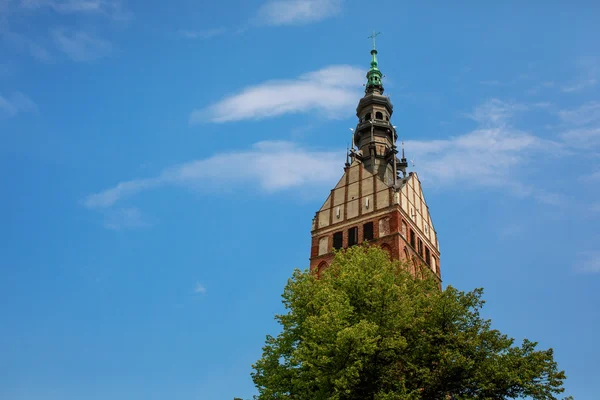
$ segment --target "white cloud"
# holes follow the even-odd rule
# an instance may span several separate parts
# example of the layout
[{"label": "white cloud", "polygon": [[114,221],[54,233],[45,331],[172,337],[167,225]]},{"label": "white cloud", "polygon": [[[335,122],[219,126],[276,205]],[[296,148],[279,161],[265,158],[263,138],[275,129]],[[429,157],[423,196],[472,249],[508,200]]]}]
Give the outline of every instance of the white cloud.
[{"label": "white cloud", "polygon": [[579,107],[574,109],[566,110],[559,111],[558,115],[564,122],[576,125],[584,125],[600,121],[600,102],[593,101],[585,104]]},{"label": "white cloud", "polygon": [[5,78],[10,76],[13,75],[14,71],[14,70],[13,66],[7,63],[2,63],[4,64],[0,64],[0,78]]},{"label": "white cloud", "polygon": [[158,178],[144,179],[121,182],[114,187],[98,193],[90,195],[84,201],[85,206],[89,208],[106,208],[111,206],[119,200],[133,195],[139,192],[159,186],[163,184],[162,180],[159,176]]},{"label": "white cloud", "polygon": [[227,32],[225,28],[215,28],[213,29],[201,30],[197,31],[191,30],[181,30],[177,33],[182,37],[188,39],[198,39],[205,40],[220,36]]},{"label": "white cloud", "polygon": [[599,182],[600,182],[600,170],[599,170],[589,174],[585,175],[580,178],[580,181],[588,183]]},{"label": "white cloud", "polygon": [[195,293],[202,294],[206,294],[206,289],[202,284],[198,283],[197,282],[194,291]]},{"label": "white cloud", "polygon": [[20,113],[36,113],[38,109],[36,104],[28,97],[24,94],[20,92],[14,92],[10,97],[5,97],[0,94],[0,118],[6,118],[13,117]]},{"label": "white cloud", "polygon": [[470,118],[482,125],[491,126],[506,125],[511,117],[512,118],[515,112],[525,110],[527,107],[521,104],[509,103],[496,99],[490,99],[481,105],[475,108],[473,112],[467,115]]},{"label": "white cloud", "polygon": [[53,58],[49,51],[43,46],[36,41],[18,33],[7,30],[0,30],[0,37],[7,46],[12,47],[16,51],[22,53],[27,53],[38,60],[45,62],[51,62]]},{"label": "white cloud", "polygon": [[568,110],[563,110],[557,113],[565,125],[572,128],[567,130],[561,134],[561,138],[570,146],[575,148],[588,149],[600,146],[600,102],[589,102],[579,107]]},{"label": "white cloud", "polygon": [[99,15],[116,20],[127,20],[132,17],[132,13],[123,8],[121,1],[117,0],[20,0],[20,6],[25,9],[34,10],[42,8],[49,8],[58,13],[63,14],[80,14]]},{"label": "white cloud", "polygon": [[52,31],[53,39],[58,48],[74,61],[81,62],[89,62],[109,55],[112,50],[112,46],[110,42],[90,36],[88,33],[81,31],[68,32],[62,29],[56,29]]},{"label": "white cloud", "polygon": [[315,111],[330,118],[335,118],[346,113],[353,109],[360,94],[361,83],[364,75],[364,70],[346,65],[336,65],[302,75],[295,80],[269,81],[244,89],[239,93],[228,97],[205,109],[192,111],[189,120],[191,124],[195,124],[207,121],[216,122],[224,122],[273,117],[285,114]]},{"label": "white cloud", "polygon": [[577,61],[577,68],[579,71],[579,77],[575,80],[561,87],[562,92],[567,93],[576,93],[595,86],[598,84],[598,79],[600,79],[600,65],[599,60],[593,57],[584,57]]},{"label": "white cloud", "polygon": [[600,146],[600,127],[596,128],[582,129],[576,129],[565,132],[561,136],[567,144],[574,147],[587,148],[595,147]]},{"label": "white cloud", "polygon": [[[225,180],[229,186],[258,187],[267,193],[294,188],[332,185],[341,174],[343,162],[343,153],[306,150],[290,142],[280,142],[266,141],[257,143],[249,150],[218,154],[209,158],[174,166],[166,169],[156,177],[122,182],[111,188],[88,196],[84,201],[84,205],[89,208],[109,208],[121,200],[147,190],[167,186],[176,186],[199,189],[228,190],[222,185]],[[245,164],[244,169],[239,166]]]},{"label": "white cloud", "polygon": [[561,90],[566,93],[578,92],[583,90],[587,88],[595,86],[597,84],[597,80],[595,79],[589,79],[587,80],[586,80],[569,84],[562,87]]},{"label": "white cloud", "polygon": [[560,204],[563,199],[559,195],[536,188],[522,182],[519,178],[518,168],[529,162],[535,153],[555,154],[562,151],[560,144],[541,139],[534,135],[514,128],[508,123],[515,111],[524,109],[524,106],[508,104],[494,98],[475,109],[469,116],[481,125],[474,131],[450,139],[429,141],[406,141],[406,147],[410,158],[414,157],[417,169],[421,178],[436,186],[445,187],[459,184],[463,187],[476,186],[483,186],[503,188],[518,196],[531,196],[546,204]]},{"label": "white cloud", "polygon": [[479,81],[479,84],[487,86],[505,86],[506,84],[498,80],[481,80],[483,81]]},{"label": "white cloud", "polygon": [[585,251],[579,253],[577,257],[578,261],[575,267],[577,271],[585,273],[600,273],[600,251]]},{"label": "white cloud", "polygon": [[342,0],[271,0],[263,4],[258,11],[258,22],[271,25],[296,25],[316,22],[336,15],[341,12]]},{"label": "white cloud", "polygon": [[106,210],[105,213],[104,227],[113,230],[118,230],[140,228],[144,228],[152,225],[145,219],[139,208],[131,207],[129,208],[121,208],[112,210]]}]

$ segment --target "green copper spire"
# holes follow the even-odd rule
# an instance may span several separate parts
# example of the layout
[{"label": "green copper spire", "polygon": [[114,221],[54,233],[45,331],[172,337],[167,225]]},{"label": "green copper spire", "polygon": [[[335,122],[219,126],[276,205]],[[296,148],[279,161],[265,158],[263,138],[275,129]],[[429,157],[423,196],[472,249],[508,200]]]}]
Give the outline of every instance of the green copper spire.
[{"label": "green copper spire", "polygon": [[373,40],[373,48],[371,51],[372,58],[371,63],[371,67],[367,75],[367,79],[366,92],[371,92],[374,90],[378,90],[383,94],[382,78],[382,74],[378,67],[377,52],[375,39],[381,32],[376,33],[374,30],[372,36],[368,36]]}]

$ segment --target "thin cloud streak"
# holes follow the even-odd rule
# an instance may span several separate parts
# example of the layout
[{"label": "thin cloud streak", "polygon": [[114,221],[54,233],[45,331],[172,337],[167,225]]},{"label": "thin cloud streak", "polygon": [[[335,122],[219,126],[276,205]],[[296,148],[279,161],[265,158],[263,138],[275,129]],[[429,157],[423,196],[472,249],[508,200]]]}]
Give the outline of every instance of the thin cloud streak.
[{"label": "thin cloud streak", "polygon": [[561,138],[571,147],[582,149],[592,149],[600,147],[600,102],[591,101],[577,108],[559,111],[558,115],[565,125],[570,128],[561,134]]},{"label": "thin cloud streak", "polygon": [[577,257],[578,261],[575,267],[576,270],[582,273],[600,273],[600,251],[593,250],[595,251],[584,251],[579,253]]},{"label": "thin cloud streak", "polygon": [[52,37],[58,49],[65,53],[71,60],[78,62],[90,62],[109,55],[112,51],[112,44],[108,41],[96,38],[83,31],[70,32],[63,29],[56,29],[52,31]]},{"label": "thin cloud streak", "polygon": [[55,12],[61,14],[76,14],[99,15],[117,21],[126,21],[132,18],[132,13],[124,8],[121,1],[117,0],[21,0],[20,7],[24,9],[33,10],[44,8],[49,8]]},{"label": "thin cloud streak", "polygon": [[249,87],[236,94],[232,95],[205,109],[195,110],[190,114],[189,121],[192,125],[204,122],[212,122],[219,123],[246,120],[255,120],[274,117],[286,114],[316,111],[328,118],[339,118],[353,108],[360,95],[359,89],[365,72],[361,69],[346,65],[335,65],[302,75],[295,80],[275,81],[268,81],[258,85]]},{"label": "thin cloud streak", "polygon": [[179,30],[178,35],[186,39],[195,39],[206,40],[223,35],[228,31],[224,28],[216,28],[210,29],[197,31],[191,30]]},{"label": "thin cloud streak", "polygon": [[343,0],[269,0],[259,8],[256,19],[258,23],[262,24],[279,26],[282,25],[298,25],[316,22],[338,15],[341,11]]},{"label": "thin cloud streak", "polygon": [[491,99],[475,109],[469,116],[480,124],[479,128],[463,135],[444,140],[424,141],[406,141],[406,147],[411,157],[417,160],[419,174],[423,180],[437,187],[447,187],[459,184],[463,187],[476,186],[504,188],[514,195],[532,197],[545,204],[560,204],[564,200],[561,195],[543,190],[524,183],[519,180],[518,168],[530,161],[533,155],[541,153],[548,155],[562,154],[563,150],[560,143],[544,140],[534,135],[519,130],[511,126],[510,119],[516,111],[525,110],[525,106],[506,103],[496,99]]},{"label": "thin cloud streak", "polygon": [[[229,185],[244,185],[250,187],[258,187],[263,191],[270,193],[294,188],[327,185],[338,179],[341,169],[343,153],[306,150],[291,142],[266,141],[257,143],[249,150],[219,154],[206,159],[193,161],[166,169],[156,177],[122,182],[113,187],[88,196],[83,201],[84,206],[91,209],[100,209],[112,207],[118,202],[141,192],[166,186],[176,186],[195,189],[205,189],[209,187],[213,191],[223,187],[223,181],[227,181]],[[239,168],[240,163],[234,160],[254,160],[243,169]]]},{"label": "thin cloud streak", "polygon": [[53,61],[53,58],[51,54],[47,49],[36,41],[18,33],[8,30],[4,31],[0,30],[0,37],[5,44],[20,53],[26,53],[38,60],[44,62],[49,63]]},{"label": "thin cloud streak", "polygon": [[29,97],[24,94],[20,92],[14,92],[10,97],[5,97],[0,94],[0,118],[8,118],[13,117],[21,113],[37,113],[38,109],[37,105]]},{"label": "thin cloud streak", "polygon": [[206,288],[201,284],[197,282],[194,291],[195,293],[200,294],[206,294]]},{"label": "thin cloud streak", "polygon": [[595,122],[600,122],[600,102],[593,101],[585,104],[577,108],[566,110],[561,110],[558,114],[560,118],[563,122],[569,123],[575,125],[584,125],[589,124]]},{"label": "thin cloud streak", "polygon": [[135,207],[131,207],[127,208],[121,208],[113,210],[106,210],[105,213],[104,227],[111,230],[118,230],[142,228],[150,227],[151,225],[144,217],[141,211]]}]

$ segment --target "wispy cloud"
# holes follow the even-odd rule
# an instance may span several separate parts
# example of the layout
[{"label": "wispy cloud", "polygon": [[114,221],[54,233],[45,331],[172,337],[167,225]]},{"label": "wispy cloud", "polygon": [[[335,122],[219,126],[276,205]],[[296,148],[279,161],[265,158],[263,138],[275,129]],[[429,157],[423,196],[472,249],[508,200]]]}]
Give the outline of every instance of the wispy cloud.
[{"label": "wispy cloud", "polygon": [[581,181],[587,183],[589,183],[600,182],[600,170],[599,170],[589,174],[587,174],[581,177],[580,180]]},{"label": "wispy cloud", "polygon": [[140,210],[134,207],[124,208],[105,210],[105,214],[104,227],[113,230],[119,230],[150,227],[151,223],[146,220]]},{"label": "wispy cloud", "polygon": [[5,78],[14,74],[14,69],[12,65],[6,63],[2,63],[1,65],[0,63],[0,78]]},{"label": "wispy cloud", "polygon": [[561,135],[567,144],[574,147],[585,148],[592,148],[600,146],[600,127],[596,128],[580,129],[569,130]]},{"label": "wispy cloud", "polygon": [[[115,23],[129,21],[132,17],[132,13],[124,8],[120,0],[15,0],[11,2],[4,0],[6,18],[0,18],[0,40],[7,46],[21,53],[26,53],[43,62],[52,62],[57,58],[56,49],[64,53],[73,61],[91,61],[109,55],[112,51],[112,44],[108,41],[97,36],[91,32],[101,32],[109,25],[113,27]],[[37,30],[49,31],[50,35],[36,37],[27,32],[27,25],[36,25]],[[25,21],[32,18],[35,22],[16,24],[11,28],[8,22],[13,19]],[[44,13],[51,14],[50,18],[39,20],[34,16]],[[61,27],[57,27],[56,21],[60,21]],[[82,17],[86,17],[85,23],[82,23]],[[48,26],[41,26],[40,23],[46,23]],[[80,26],[86,26],[85,31]]]},{"label": "wispy cloud", "polygon": [[226,122],[243,120],[268,118],[290,113],[298,113],[312,111],[316,111],[331,119],[346,115],[355,105],[356,99],[360,97],[360,86],[365,72],[361,69],[346,65],[335,65],[302,75],[295,80],[269,81],[244,89],[239,93],[232,95],[205,109],[195,110],[191,113],[189,120],[192,125],[204,122]]},{"label": "wispy cloud", "polygon": [[[199,189],[209,187],[213,190],[224,189],[222,183],[225,178],[229,185],[243,185],[247,187],[258,187],[268,193],[292,188],[307,187],[332,184],[340,175],[343,153],[307,150],[291,142],[277,142],[267,141],[257,143],[249,150],[219,154],[209,158],[190,162],[168,168],[155,177],[122,182],[111,188],[87,196],[84,200],[85,207],[100,209],[110,207],[123,199],[148,190],[168,186],[175,186]],[[253,160],[243,168],[238,167],[245,160]]]},{"label": "wispy cloud", "polygon": [[577,108],[572,109],[568,110],[563,110],[559,112],[559,117],[565,122],[570,123],[576,125],[583,125],[588,124],[594,122],[600,122],[600,102],[593,101],[585,104]]},{"label": "wispy cloud", "polygon": [[531,196],[546,204],[558,204],[562,202],[562,196],[524,183],[519,180],[518,168],[529,162],[535,153],[554,154],[561,152],[561,144],[542,139],[530,133],[524,132],[513,127],[509,121],[516,111],[526,109],[524,105],[509,104],[493,98],[478,107],[468,116],[479,123],[479,127],[471,132],[445,140],[423,141],[406,141],[406,147],[415,158],[420,176],[439,187],[454,186],[459,183],[461,187],[480,186],[503,188],[518,196]]},{"label": "wispy cloud", "polygon": [[479,84],[487,86],[505,86],[506,84],[500,81],[496,80],[481,80],[483,81],[479,81]]},{"label": "wispy cloud", "polygon": [[270,0],[261,6],[257,14],[257,19],[259,23],[271,25],[294,25],[305,24],[322,20],[339,14],[341,11],[343,0]]},{"label": "wispy cloud", "polygon": [[195,287],[194,292],[200,294],[206,294],[206,290],[205,286],[204,286],[200,283],[196,283]]},{"label": "wispy cloud", "polygon": [[0,39],[9,47],[20,53],[26,53],[38,60],[44,62],[50,62],[54,59],[46,47],[35,40],[31,39],[26,36],[16,32],[11,31],[7,29],[8,30],[0,31]]},{"label": "wispy cloud", "polygon": [[586,251],[580,252],[577,256],[577,263],[575,267],[576,270],[583,273],[600,273],[600,251],[595,250],[593,251]]},{"label": "wispy cloud", "polygon": [[14,92],[9,97],[5,97],[0,94],[0,118],[6,118],[13,117],[20,113],[34,113],[38,110],[37,106],[29,97],[24,94],[20,92]]},{"label": "wispy cloud", "polygon": [[596,86],[600,78],[600,64],[599,60],[593,57],[585,57],[577,61],[577,67],[579,71],[579,77],[576,79],[566,84],[562,85],[561,91],[565,93],[576,93]]},{"label": "wispy cloud", "polygon": [[569,146],[582,149],[590,149],[600,146],[600,102],[589,102],[579,107],[572,109],[559,111],[558,115],[565,125],[572,128],[566,130],[561,135],[562,138]]},{"label": "wispy cloud", "polygon": [[595,86],[598,82],[596,79],[588,79],[586,80],[572,83],[565,85],[561,88],[562,91],[566,93],[578,92],[591,87]]},{"label": "wispy cloud", "polygon": [[527,109],[526,105],[515,103],[510,103],[502,101],[498,99],[490,99],[474,109],[472,113],[466,115],[467,116],[482,125],[489,126],[505,126],[517,111],[522,111]]},{"label": "wispy cloud", "polygon": [[58,49],[65,53],[71,60],[78,62],[90,62],[109,55],[112,51],[112,46],[110,42],[94,37],[83,31],[67,31],[63,29],[56,29],[52,31],[53,39]]},{"label": "wispy cloud", "polygon": [[124,8],[121,1],[117,0],[20,0],[20,7],[25,9],[34,10],[44,8],[49,8],[58,13],[65,14],[81,14],[98,15],[110,18],[116,20],[129,20],[132,16],[131,12]]},{"label": "wispy cloud", "polygon": [[222,28],[216,28],[204,30],[180,30],[177,35],[187,39],[196,39],[205,40],[220,36],[226,33],[227,31],[226,29],[221,27]]}]

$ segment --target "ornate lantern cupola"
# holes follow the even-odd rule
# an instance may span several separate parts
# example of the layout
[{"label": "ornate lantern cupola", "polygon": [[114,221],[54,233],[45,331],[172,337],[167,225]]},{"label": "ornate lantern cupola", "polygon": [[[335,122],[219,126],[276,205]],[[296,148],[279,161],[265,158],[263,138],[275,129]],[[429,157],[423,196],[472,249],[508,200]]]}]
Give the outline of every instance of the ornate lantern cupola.
[{"label": "ornate lantern cupola", "polygon": [[353,148],[356,144],[357,150],[352,149],[350,155],[355,159],[361,162],[368,171],[379,176],[382,181],[391,186],[395,185],[397,181],[398,165],[396,145],[397,135],[395,128],[390,121],[393,111],[393,106],[389,98],[383,95],[384,89],[382,81],[383,75],[379,69],[375,42],[375,38],[379,33],[374,33],[369,37],[373,39],[373,48],[371,52],[371,59],[370,68],[366,75],[365,95],[360,100],[356,112],[358,123],[353,136]]},{"label": "ornate lantern cupola", "polygon": [[366,94],[375,91],[379,92],[379,94],[383,94],[384,90],[382,83],[382,74],[378,67],[377,52],[374,41],[374,47],[371,51],[372,59],[371,63],[371,67],[367,74]]}]

